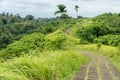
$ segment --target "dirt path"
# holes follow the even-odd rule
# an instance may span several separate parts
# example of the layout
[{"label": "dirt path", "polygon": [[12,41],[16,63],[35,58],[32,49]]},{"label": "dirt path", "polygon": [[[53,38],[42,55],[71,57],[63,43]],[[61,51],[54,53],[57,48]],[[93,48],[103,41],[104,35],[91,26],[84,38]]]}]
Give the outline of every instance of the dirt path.
[{"label": "dirt path", "polygon": [[85,65],[82,66],[77,74],[74,78],[73,80],[120,80],[120,71],[119,73],[113,65],[112,65],[110,61],[105,59],[105,58],[99,56],[93,53],[84,52],[80,52],[91,59],[90,62]]}]

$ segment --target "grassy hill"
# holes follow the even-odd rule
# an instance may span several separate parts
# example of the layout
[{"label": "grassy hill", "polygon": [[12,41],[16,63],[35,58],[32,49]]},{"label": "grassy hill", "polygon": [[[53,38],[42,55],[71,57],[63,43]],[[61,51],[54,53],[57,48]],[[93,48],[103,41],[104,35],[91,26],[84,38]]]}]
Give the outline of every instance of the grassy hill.
[{"label": "grassy hill", "polygon": [[[35,20],[24,20],[20,19],[20,21],[14,23],[10,22],[5,24],[3,24],[1,20],[1,24],[5,26],[5,27],[8,32],[2,30],[1,34],[0,35],[3,36],[7,35],[7,37],[0,37],[1,43],[0,41],[1,46],[0,57],[0,79],[3,80],[71,80],[77,72],[80,66],[84,64],[90,60],[85,56],[79,53],[80,50],[93,51],[104,57],[106,57],[111,60],[116,67],[120,70],[119,66],[120,66],[119,62],[120,60],[120,38],[119,23],[120,25],[119,18],[120,20],[119,14],[116,14],[106,13],[92,18],[70,19],[54,19],[41,21]],[[16,33],[12,33],[8,27],[6,26],[14,27],[12,28],[16,29]],[[23,26],[25,26],[28,25],[27,29],[23,28]],[[23,32],[19,32],[21,27]],[[9,39],[9,35],[10,33],[11,37]],[[34,25],[34,29],[32,26],[29,25]],[[17,26],[18,23],[21,26]],[[7,41],[11,41],[8,44]],[[5,16],[3,16],[6,20]]]}]

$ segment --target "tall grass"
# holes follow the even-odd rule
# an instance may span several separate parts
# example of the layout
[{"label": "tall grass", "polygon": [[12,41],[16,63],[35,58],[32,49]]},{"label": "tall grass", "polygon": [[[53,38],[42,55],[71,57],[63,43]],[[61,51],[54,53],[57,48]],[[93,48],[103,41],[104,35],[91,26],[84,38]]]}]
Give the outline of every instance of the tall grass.
[{"label": "tall grass", "polygon": [[76,73],[80,66],[81,65],[85,63],[88,59],[82,55],[77,52],[73,51],[53,51],[49,52],[50,51],[41,53],[38,54],[37,52],[37,56],[24,56],[17,58],[15,58],[13,59],[0,64],[1,65],[0,68],[0,80],[68,80],[72,79],[73,75]]},{"label": "tall grass", "polygon": [[96,44],[90,44],[86,45],[80,45],[76,47],[79,49],[89,51],[94,52],[109,59],[110,59],[114,66],[120,71],[120,53],[118,47],[114,47],[110,46],[102,45],[98,48],[98,45]]}]

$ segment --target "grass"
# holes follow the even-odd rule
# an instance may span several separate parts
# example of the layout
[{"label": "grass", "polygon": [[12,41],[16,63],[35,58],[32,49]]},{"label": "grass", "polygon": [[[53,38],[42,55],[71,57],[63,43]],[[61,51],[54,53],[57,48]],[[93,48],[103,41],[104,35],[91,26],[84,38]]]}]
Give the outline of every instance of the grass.
[{"label": "grass", "polygon": [[79,37],[75,34],[78,34],[76,32],[82,28],[88,27],[92,22],[92,20],[90,19],[82,19],[82,20],[78,22],[71,28],[71,33],[69,34],[75,37]]},{"label": "grass", "polygon": [[17,58],[12,59],[7,61],[3,63],[0,63],[1,67],[0,65],[0,80],[68,80],[72,79],[72,78],[76,73],[78,70],[80,66],[81,65],[88,61],[88,60],[89,59],[75,51],[71,51],[69,50],[67,51],[51,51],[39,53],[39,55],[37,52],[37,56],[32,56],[34,55],[28,56],[24,56]]},{"label": "grass", "polygon": [[78,45],[77,47],[78,49],[87,51],[94,52],[100,55],[110,59],[114,66],[120,71],[120,53],[117,47],[108,46],[104,45],[101,45],[101,47],[96,47],[99,45],[95,44],[89,44],[87,45]]}]

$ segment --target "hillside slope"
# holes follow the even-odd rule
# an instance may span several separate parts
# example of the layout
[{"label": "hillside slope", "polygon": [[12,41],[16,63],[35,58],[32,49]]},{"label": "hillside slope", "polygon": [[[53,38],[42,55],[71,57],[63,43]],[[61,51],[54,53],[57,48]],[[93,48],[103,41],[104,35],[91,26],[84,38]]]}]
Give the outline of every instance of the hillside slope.
[{"label": "hillside slope", "polygon": [[[119,54],[120,48],[120,31],[118,30],[119,26],[119,14],[114,14],[106,13],[108,14],[103,14],[93,18],[71,19],[65,19],[59,20],[61,19],[48,21],[43,22],[43,24],[33,20],[27,20],[22,23],[30,24],[27,22],[35,22],[35,27],[37,27],[33,29],[28,27],[28,31],[24,33],[20,33],[13,36],[11,36],[12,40],[10,40],[10,43],[6,43],[6,41],[10,39],[8,38],[7,40],[5,37],[5,43],[1,37],[0,40],[2,40],[0,43],[2,45],[6,44],[7,45],[1,47],[0,54],[0,65],[1,63],[0,72],[0,79],[7,80],[71,80],[77,73],[79,69],[79,68],[90,60],[91,59],[87,58],[92,56],[86,56],[85,54],[81,54],[79,50],[89,51],[87,55],[90,55],[89,52],[92,51],[96,53],[97,55],[101,55],[105,59],[107,56],[107,60],[110,60],[115,67],[119,70],[120,70],[120,63],[119,65],[120,57],[120,52]],[[10,29],[6,27],[12,23],[9,24],[5,25],[7,30],[9,30]],[[0,35],[7,34],[7,32],[3,32]],[[99,67],[99,62],[96,62],[98,65],[94,65]],[[98,61],[98,57],[93,57],[97,59]],[[99,71],[100,66],[99,68],[97,68],[99,73]],[[22,24],[20,20],[19,24]],[[91,68],[95,68],[92,65]],[[100,61],[101,65],[102,66],[102,61],[101,63]],[[109,24],[109,20],[111,20],[110,22]],[[114,26],[112,24],[113,22]],[[19,25],[18,28],[20,28]],[[95,55],[94,53],[93,56]]]}]

